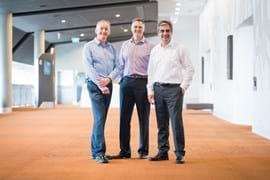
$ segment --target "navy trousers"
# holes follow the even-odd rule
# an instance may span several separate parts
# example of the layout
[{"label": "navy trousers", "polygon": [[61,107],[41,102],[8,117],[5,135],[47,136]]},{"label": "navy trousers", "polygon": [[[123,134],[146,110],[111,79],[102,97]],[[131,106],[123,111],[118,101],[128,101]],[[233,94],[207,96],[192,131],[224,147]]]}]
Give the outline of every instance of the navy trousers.
[{"label": "navy trousers", "polygon": [[121,148],[120,154],[127,155],[131,155],[130,140],[130,124],[133,111],[135,103],[137,109],[139,121],[139,129],[140,139],[138,151],[139,154],[148,155],[149,149],[149,121],[150,105],[147,98],[147,91],[146,86],[147,82],[147,78],[138,78],[124,77],[120,84],[120,150]]}]

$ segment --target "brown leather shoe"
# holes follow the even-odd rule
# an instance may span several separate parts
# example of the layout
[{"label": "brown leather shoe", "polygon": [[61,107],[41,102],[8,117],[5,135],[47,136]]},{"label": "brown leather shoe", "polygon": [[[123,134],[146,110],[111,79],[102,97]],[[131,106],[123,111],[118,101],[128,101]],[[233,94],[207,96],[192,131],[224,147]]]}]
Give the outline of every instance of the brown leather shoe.
[{"label": "brown leather shoe", "polygon": [[149,161],[156,161],[169,160],[168,154],[166,153],[158,153],[156,156],[152,157],[149,158]]}]

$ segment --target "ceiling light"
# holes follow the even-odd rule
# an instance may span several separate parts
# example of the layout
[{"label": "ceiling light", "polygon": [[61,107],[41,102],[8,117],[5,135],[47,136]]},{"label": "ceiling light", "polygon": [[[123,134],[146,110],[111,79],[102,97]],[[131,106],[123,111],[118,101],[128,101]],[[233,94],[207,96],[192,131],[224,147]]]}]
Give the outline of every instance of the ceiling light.
[{"label": "ceiling light", "polygon": [[179,12],[175,12],[175,15],[179,15],[180,13]]},{"label": "ceiling light", "polygon": [[115,14],[115,17],[118,18],[120,17],[120,14]]},{"label": "ceiling light", "polygon": [[83,37],[86,35],[83,33],[81,33],[80,36]]},{"label": "ceiling light", "polygon": [[180,8],[178,7],[175,8],[176,11],[180,11]]},{"label": "ceiling light", "polygon": [[62,18],[61,23],[66,23],[66,21],[67,20],[63,19]]},{"label": "ceiling light", "polygon": [[182,5],[179,1],[178,3],[177,1],[176,6],[181,6]]},{"label": "ceiling light", "polygon": [[128,29],[123,29],[124,32],[128,32]]}]

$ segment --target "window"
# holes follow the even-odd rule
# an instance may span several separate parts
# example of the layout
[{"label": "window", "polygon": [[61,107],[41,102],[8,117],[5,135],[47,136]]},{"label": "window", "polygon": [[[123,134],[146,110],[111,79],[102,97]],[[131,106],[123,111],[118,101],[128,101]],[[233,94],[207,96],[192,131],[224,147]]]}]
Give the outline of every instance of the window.
[{"label": "window", "polygon": [[43,74],[46,75],[51,75],[51,62],[48,60],[44,60],[43,69]]},{"label": "window", "polygon": [[233,80],[233,35],[229,35],[227,38],[227,79],[229,80]]}]

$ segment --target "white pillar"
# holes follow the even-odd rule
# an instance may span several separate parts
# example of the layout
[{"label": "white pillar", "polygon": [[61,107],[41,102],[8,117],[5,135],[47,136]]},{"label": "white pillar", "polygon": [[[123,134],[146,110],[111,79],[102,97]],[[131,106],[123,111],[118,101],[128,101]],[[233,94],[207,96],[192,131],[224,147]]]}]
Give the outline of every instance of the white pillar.
[{"label": "white pillar", "polygon": [[12,14],[10,13],[0,13],[0,43],[0,113],[4,113],[11,112],[12,110]]},{"label": "white pillar", "polygon": [[37,107],[38,107],[39,88],[39,73],[38,69],[39,65],[39,58],[45,51],[45,31],[43,30],[39,30],[41,31],[36,31],[34,34],[34,58],[35,76],[35,86],[34,84],[35,99],[34,97],[35,101],[34,103],[36,108]]}]

